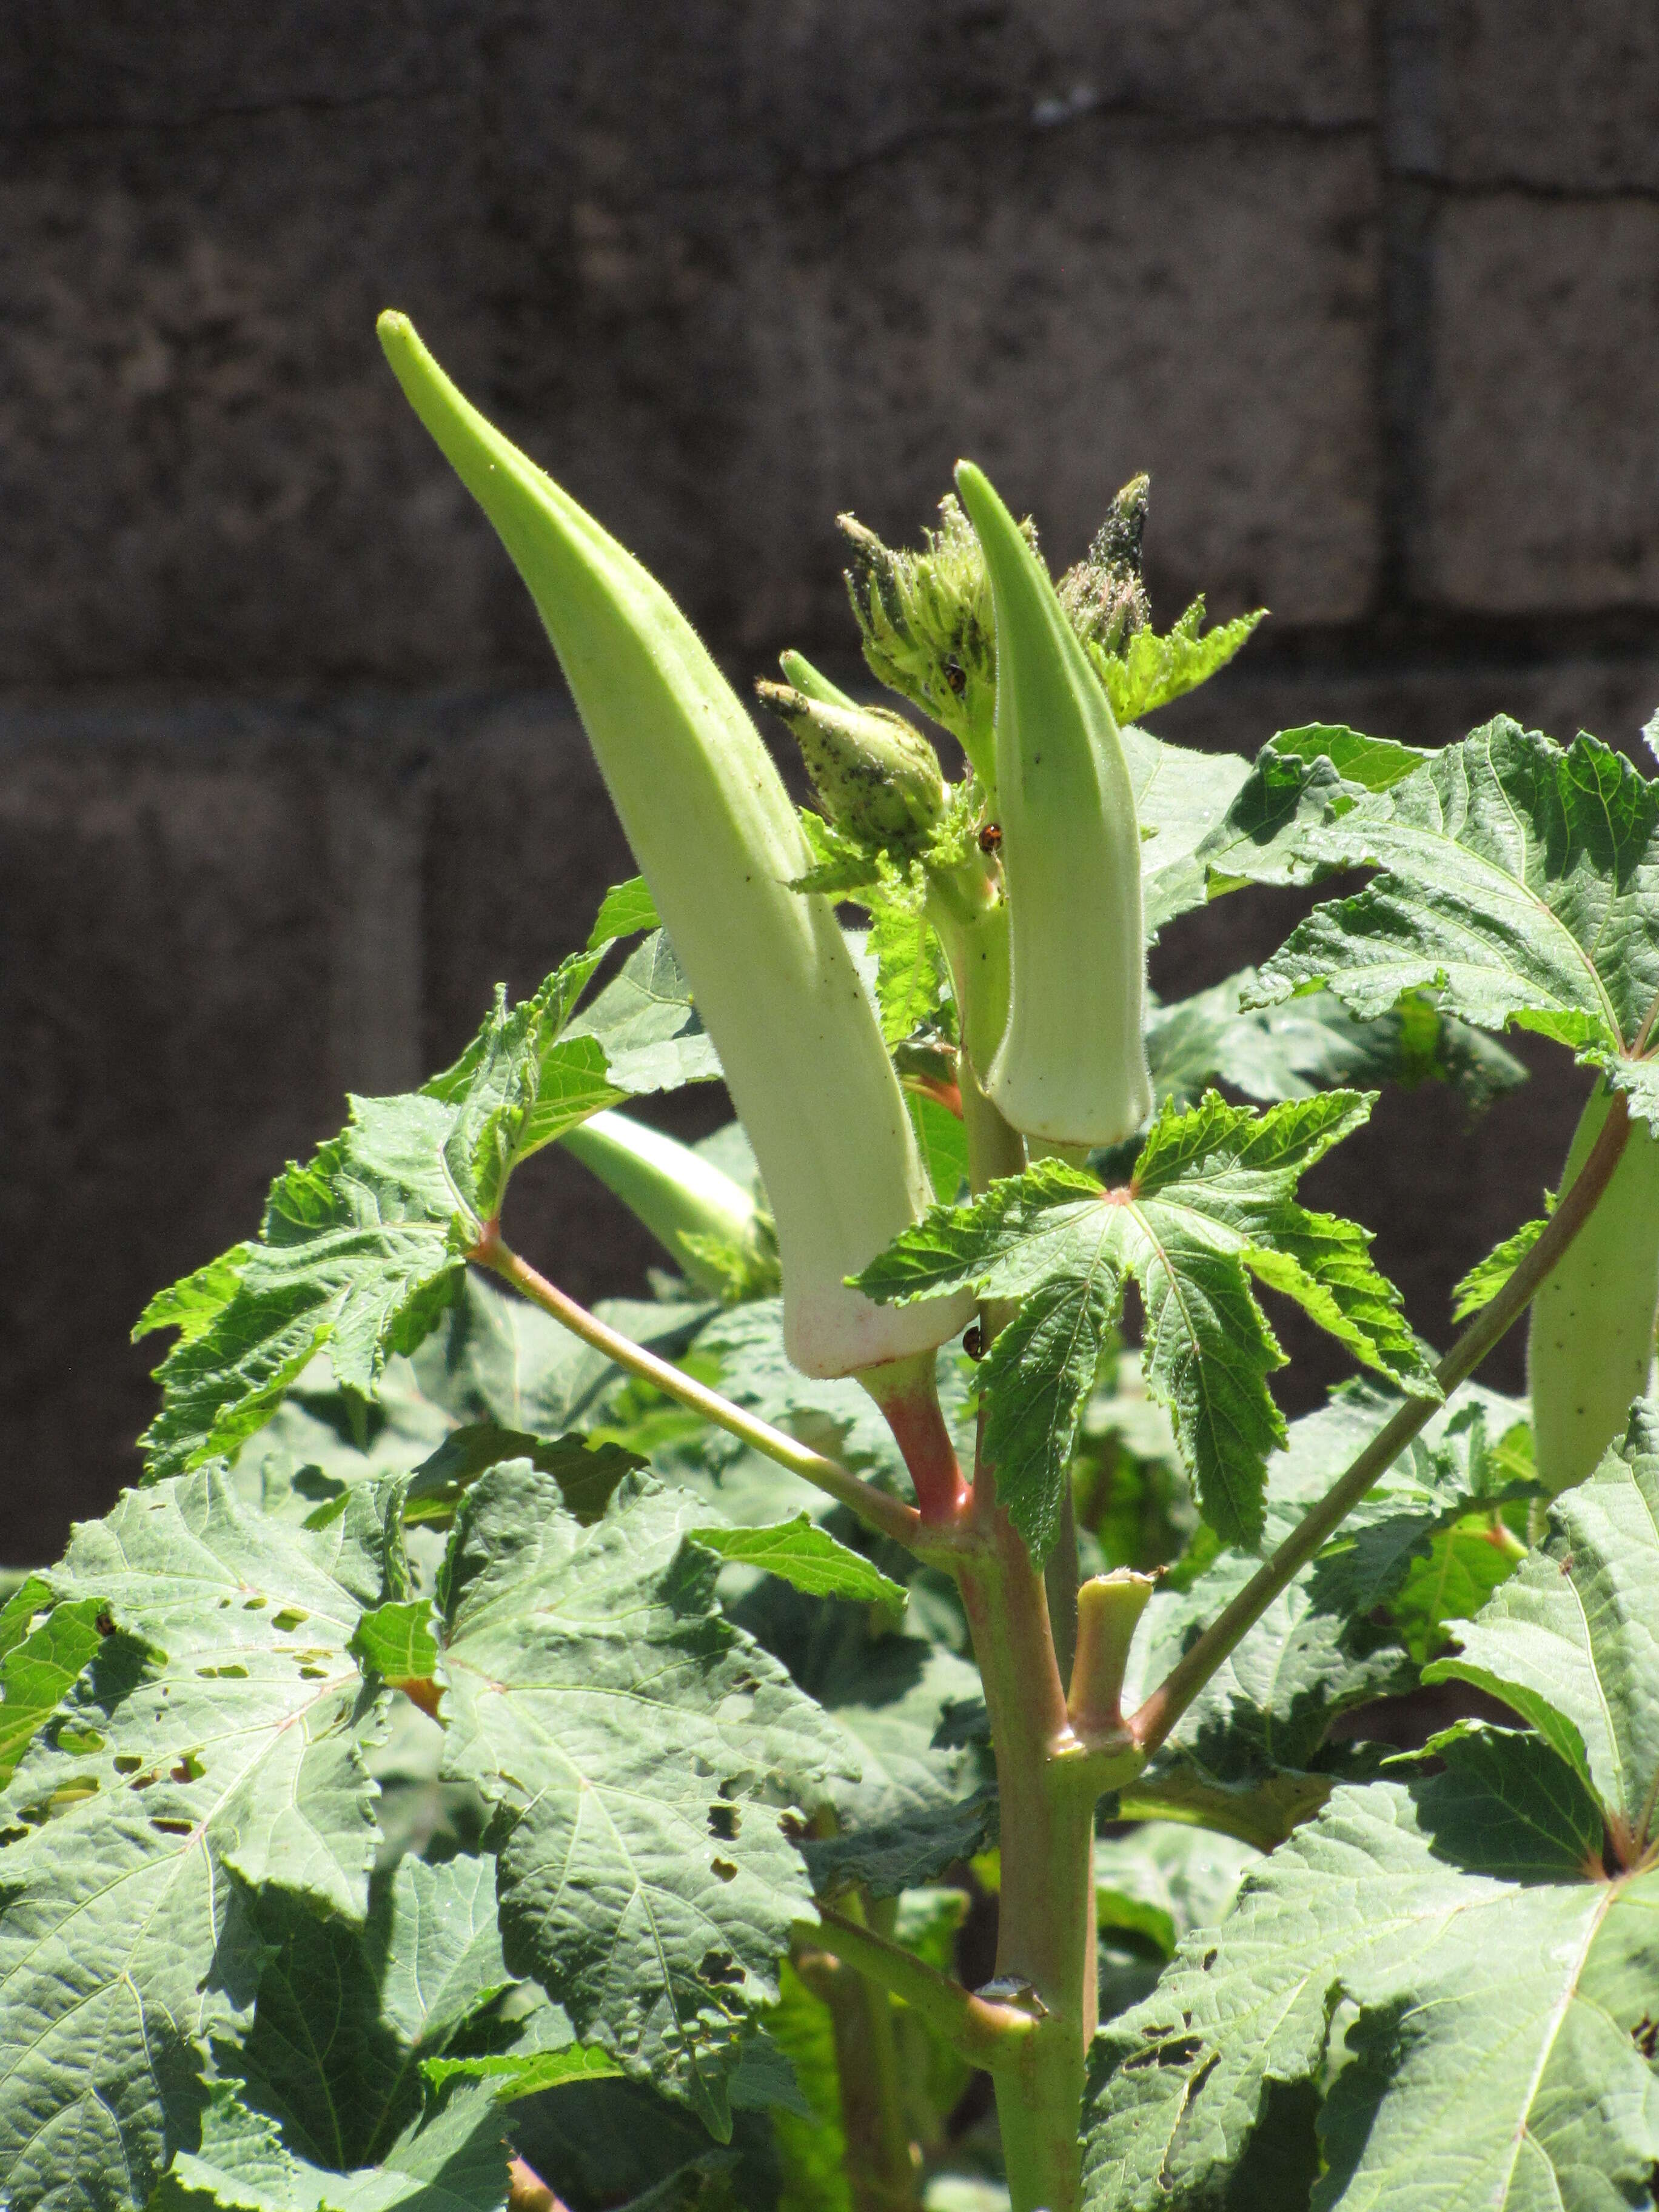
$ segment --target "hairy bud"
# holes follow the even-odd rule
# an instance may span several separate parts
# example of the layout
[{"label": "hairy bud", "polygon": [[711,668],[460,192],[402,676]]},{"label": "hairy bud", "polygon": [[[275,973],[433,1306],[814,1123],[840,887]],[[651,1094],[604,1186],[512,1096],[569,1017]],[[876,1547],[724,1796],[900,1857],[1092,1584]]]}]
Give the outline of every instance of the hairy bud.
[{"label": "hairy bud", "polygon": [[788,685],[762,681],[756,685],[761,701],[788,725],[799,743],[809,775],[828,817],[839,829],[866,843],[908,857],[920,853],[944,811],[946,790],[937,756],[927,738],[902,717],[884,708],[828,704]]}]

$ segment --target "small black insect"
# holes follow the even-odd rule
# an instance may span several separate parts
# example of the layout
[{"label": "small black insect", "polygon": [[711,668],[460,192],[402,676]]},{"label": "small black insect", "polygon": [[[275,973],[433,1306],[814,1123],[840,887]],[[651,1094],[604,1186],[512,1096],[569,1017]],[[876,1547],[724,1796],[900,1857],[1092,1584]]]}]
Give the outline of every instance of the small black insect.
[{"label": "small black insect", "polygon": [[980,1323],[975,1321],[965,1331],[963,1340],[963,1350],[970,1359],[979,1361],[984,1358],[983,1333]]},{"label": "small black insect", "polygon": [[952,694],[959,697],[965,690],[967,679],[965,672],[958,660],[952,657],[945,661],[944,672],[946,682]]},{"label": "small black insect", "polygon": [[982,826],[978,836],[978,844],[981,852],[988,855],[997,853],[1000,848],[1003,838],[1002,828],[999,823],[992,823]]}]

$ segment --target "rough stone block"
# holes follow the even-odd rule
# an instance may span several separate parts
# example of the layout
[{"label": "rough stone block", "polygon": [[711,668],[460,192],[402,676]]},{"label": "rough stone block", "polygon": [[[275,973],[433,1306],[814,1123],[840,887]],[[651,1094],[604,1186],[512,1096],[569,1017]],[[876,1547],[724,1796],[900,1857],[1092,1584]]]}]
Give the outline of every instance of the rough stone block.
[{"label": "rough stone block", "polygon": [[1457,608],[1496,613],[1571,611],[1659,602],[1659,402],[1649,369],[1659,342],[1659,205],[1647,200],[1556,204],[1510,194],[1451,203],[1440,216],[1432,324],[1432,392],[1422,595]]},{"label": "rough stone block", "polygon": [[1486,186],[1517,183],[1584,192],[1659,188],[1659,15],[1647,0],[1594,0],[1594,5],[1563,6],[1556,0],[1457,0],[1442,10],[1439,107],[1447,172],[1457,182]]},{"label": "rough stone block", "polygon": [[378,355],[372,318],[389,300],[409,307],[459,379],[667,576],[719,647],[747,653],[836,635],[842,620],[833,513],[851,504],[908,535],[930,514],[957,452],[972,443],[1073,551],[1132,469],[1155,468],[1167,588],[1269,601],[1296,622],[1340,621],[1364,608],[1373,569],[1375,191],[1358,0],[1328,20],[1306,0],[1277,0],[1269,36],[1218,3],[898,11],[767,9],[474,11],[405,0],[385,47],[332,9],[298,10],[307,38],[237,6],[194,38],[190,9],[162,33],[137,16],[34,5],[0,93],[17,125],[0,140],[0,278],[9,307],[0,368],[0,485],[15,583],[0,610],[0,687],[143,682],[240,687],[544,680],[545,647],[507,564],[411,418]]}]

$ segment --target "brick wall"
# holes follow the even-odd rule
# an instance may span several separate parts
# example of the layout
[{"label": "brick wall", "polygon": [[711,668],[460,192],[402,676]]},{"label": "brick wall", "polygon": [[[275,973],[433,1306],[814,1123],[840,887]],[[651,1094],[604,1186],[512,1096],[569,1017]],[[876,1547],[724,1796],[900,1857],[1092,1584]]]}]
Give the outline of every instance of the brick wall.
[{"label": "brick wall", "polygon": [[[738,679],[791,642],[852,673],[832,517],[842,507],[908,538],[969,450],[1068,560],[1133,469],[1153,471],[1150,580],[1165,617],[1201,588],[1218,614],[1265,601],[1274,617],[1236,671],[1164,720],[1169,734],[1251,750],[1277,726],[1326,717],[1432,744],[1504,708],[1565,738],[1581,725],[1629,746],[1659,694],[1659,20],[1641,0],[763,0],[580,8],[556,0],[301,0],[277,10],[233,0],[12,0],[0,55],[0,1024],[5,1154],[0,1389],[5,1556],[40,1557],[131,1470],[150,1360],[124,1337],[149,1291],[249,1228],[270,1174],[337,1123],[343,1090],[397,1087],[457,1048],[499,975],[528,987],[583,933],[600,886],[629,866],[517,580],[404,407],[372,338],[376,308],[402,305],[471,392],[663,574]],[[1474,1133],[1447,1100],[1385,1100],[1376,1127],[1326,1169],[1326,1196],[1370,1219],[1425,1331],[1444,1335],[1447,1286],[1559,1168],[1577,1086],[1544,1059],[1537,1083]],[[521,1240],[580,1292],[633,1283],[649,1250],[568,1162],[527,1170]],[[1195,916],[1170,933],[1158,980],[1189,988],[1269,948],[1285,917],[1267,900]]]}]

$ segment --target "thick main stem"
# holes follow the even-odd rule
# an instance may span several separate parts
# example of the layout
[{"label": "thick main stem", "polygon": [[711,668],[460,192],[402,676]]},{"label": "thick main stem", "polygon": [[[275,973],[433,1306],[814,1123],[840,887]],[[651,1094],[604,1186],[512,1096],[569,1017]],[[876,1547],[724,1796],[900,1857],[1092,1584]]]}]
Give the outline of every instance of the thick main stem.
[{"label": "thick main stem", "polygon": [[[1437,1410],[1436,1401],[1407,1400],[1145,1701],[1128,1723],[1132,1737],[1148,1753],[1163,1741],[1199,1692],[1284,1589],[1315,1555]],[[1596,1144],[1534,1247],[1437,1365],[1435,1376],[1444,1396],[1471,1376],[1527,1307],[1592,1212],[1624,1152],[1631,1125],[1623,1092],[1616,1096]]]},{"label": "thick main stem", "polygon": [[729,1432],[851,1509],[866,1525],[914,1551],[921,1549],[921,1517],[916,1510],[875,1489],[836,1462],[818,1453],[696,1381],[670,1363],[613,1330],[541,1275],[504,1243],[491,1224],[466,1256],[476,1263],[488,1267],[572,1332],[627,1371],[653,1383],[665,1394]]},{"label": "thick main stem", "polygon": [[983,1455],[982,1425],[973,1508],[981,1544],[958,1565],[958,1579],[984,1687],[1002,1808],[997,1978],[1002,1999],[1031,2009],[1036,2026],[994,2080],[1013,2212],[1073,2212],[1080,2193],[1078,2128],[1087,2051],[1097,2020],[1093,1834],[1096,1789],[1079,1763],[1055,1656],[1043,1581],[994,1496],[994,1477]]}]

